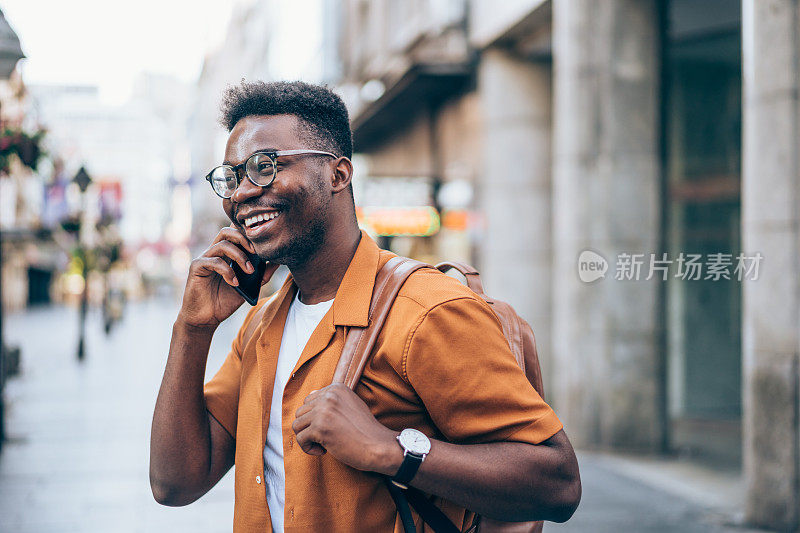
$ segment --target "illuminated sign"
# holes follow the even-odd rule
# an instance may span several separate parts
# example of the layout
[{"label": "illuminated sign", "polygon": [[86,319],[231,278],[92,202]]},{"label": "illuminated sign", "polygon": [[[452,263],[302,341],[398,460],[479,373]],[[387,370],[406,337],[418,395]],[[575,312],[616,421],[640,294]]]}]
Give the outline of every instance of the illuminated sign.
[{"label": "illuminated sign", "polygon": [[357,213],[359,225],[371,233],[381,236],[429,236],[435,234],[440,228],[440,218],[436,209],[430,206],[422,206],[420,207],[363,207],[357,209]]}]

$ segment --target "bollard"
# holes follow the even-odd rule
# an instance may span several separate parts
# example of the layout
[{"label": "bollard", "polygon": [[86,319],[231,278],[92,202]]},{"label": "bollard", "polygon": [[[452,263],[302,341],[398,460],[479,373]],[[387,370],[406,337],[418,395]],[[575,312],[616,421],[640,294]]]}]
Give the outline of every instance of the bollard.
[{"label": "bollard", "polygon": [[7,378],[16,376],[20,374],[20,358],[21,350],[19,346],[7,346],[6,344],[4,351],[4,377]]},{"label": "bollard", "polygon": [[0,452],[2,449],[3,443],[5,439],[4,416],[4,394],[5,372],[5,346],[0,343]]},{"label": "bollard", "polygon": [[21,351],[19,346],[3,346],[0,350],[0,450],[2,450],[3,441],[5,440],[4,393],[4,387],[6,378],[13,376],[19,375],[20,371],[20,355]]}]

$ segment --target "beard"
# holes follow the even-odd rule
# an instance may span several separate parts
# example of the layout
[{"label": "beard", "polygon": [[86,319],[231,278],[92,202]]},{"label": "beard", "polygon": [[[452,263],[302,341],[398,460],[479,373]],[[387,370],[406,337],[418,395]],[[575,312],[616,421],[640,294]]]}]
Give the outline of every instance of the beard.
[{"label": "beard", "polygon": [[320,218],[315,218],[311,223],[305,226],[302,232],[294,235],[289,242],[279,247],[270,254],[270,257],[264,257],[271,262],[285,265],[291,268],[306,263],[319,249],[323,243],[327,234],[325,222]]},{"label": "beard", "polygon": [[303,265],[318,251],[324,242],[327,234],[326,216],[330,208],[331,199],[325,195],[324,190],[320,187],[312,191],[304,191],[293,201],[287,203],[291,211],[291,206],[305,205],[312,202],[318,205],[313,211],[314,217],[298,226],[302,229],[290,237],[289,241],[278,246],[262,258],[273,263],[282,264],[290,268]]}]

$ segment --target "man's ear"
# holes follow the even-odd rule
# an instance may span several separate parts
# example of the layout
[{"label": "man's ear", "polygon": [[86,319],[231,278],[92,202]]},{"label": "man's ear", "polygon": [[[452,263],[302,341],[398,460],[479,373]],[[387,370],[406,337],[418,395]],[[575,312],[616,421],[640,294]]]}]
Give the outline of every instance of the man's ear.
[{"label": "man's ear", "polygon": [[341,157],[336,160],[331,179],[332,191],[335,194],[347,189],[351,182],[353,174],[353,169],[352,162],[346,157]]}]

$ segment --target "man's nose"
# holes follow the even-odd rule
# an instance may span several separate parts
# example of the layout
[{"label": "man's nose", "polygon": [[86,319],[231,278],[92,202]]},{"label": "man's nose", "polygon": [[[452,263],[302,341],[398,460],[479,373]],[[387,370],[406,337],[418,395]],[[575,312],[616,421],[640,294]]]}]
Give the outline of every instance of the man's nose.
[{"label": "man's nose", "polygon": [[260,196],[262,193],[264,188],[255,185],[245,176],[243,176],[238,186],[231,197],[231,200],[236,203],[242,203],[251,198]]}]

